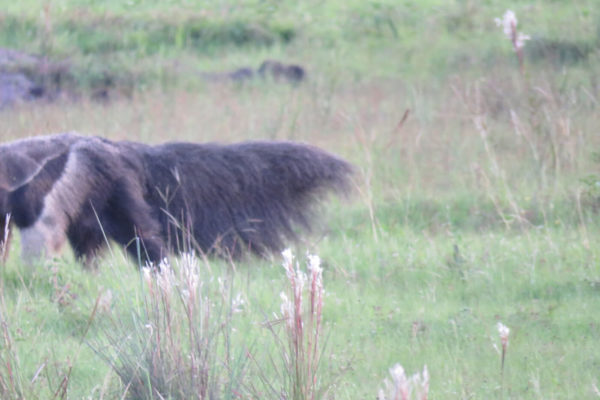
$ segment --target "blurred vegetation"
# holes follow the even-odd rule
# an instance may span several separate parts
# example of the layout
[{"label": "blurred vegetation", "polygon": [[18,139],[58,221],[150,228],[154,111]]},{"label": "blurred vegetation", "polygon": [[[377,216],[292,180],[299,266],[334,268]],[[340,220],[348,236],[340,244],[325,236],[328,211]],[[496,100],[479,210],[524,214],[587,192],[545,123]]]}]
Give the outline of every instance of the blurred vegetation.
[{"label": "blurred vegetation", "polygon": [[[294,1],[254,0],[207,2],[185,1],[156,1],[26,0],[15,2],[3,0],[0,4],[0,45],[47,56],[54,61],[65,60],[72,64],[76,80],[86,86],[105,75],[116,81],[141,86],[179,82],[187,86],[194,83],[192,71],[232,69],[247,65],[256,66],[265,58],[287,58],[306,64],[319,73],[348,79],[401,76],[413,79],[442,78],[460,69],[463,74],[509,62],[510,45],[499,39],[500,31],[493,22],[508,6],[500,0],[482,2],[471,0],[444,1],[430,0],[420,2],[383,0],[371,1]],[[600,11],[591,0],[541,1],[511,3],[519,18],[519,29],[532,36],[525,55],[539,67],[579,64],[589,68],[597,60],[600,41]]]}]

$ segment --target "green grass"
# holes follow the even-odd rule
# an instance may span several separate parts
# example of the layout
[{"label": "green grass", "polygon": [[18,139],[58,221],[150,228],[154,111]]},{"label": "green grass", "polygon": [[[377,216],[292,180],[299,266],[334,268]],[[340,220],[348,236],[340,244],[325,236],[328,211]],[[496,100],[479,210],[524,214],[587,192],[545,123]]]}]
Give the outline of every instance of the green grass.
[{"label": "green grass", "polygon": [[[428,236],[407,227],[381,233],[376,245],[367,229],[356,239],[328,239],[320,245],[326,290],[324,319],[328,340],[322,369],[324,378],[349,363],[351,368],[336,382],[335,391],[340,398],[367,398],[375,393],[388,368],[400,361],[408,371],[417,371],[426,363],[431,372],[431,398],[459,397],[496,398],[557,398],[588,397],[596,377],[594,367],[600,360],[596,344],[600,334],[595,315],[598,305],[598,228],[588,233],[594,237],[586,250],[581,234],[571,229],[541,230],[522,234],[490,233]],[[138,274],[130,265],[119,263],[114,267],[105,266],[97,273],[82,272],[74,263],[58,263],[58,288],[53,285],[54,275],[42,268],[15,281],[15,276],[23,273],[23,267],[13,260],[3,272],[7,310],[5,317],[13,334],[23,376],[29,380],[42,362],[56,365],[64,371],[72,363],[68,398],[88,397],[106,379],[109,370],[85,344],[78,350],[96,295],[110,288],[113,298],[110,310],[97,314],[85,340],[88,344],[102,342],[103,336],[114,320],[129,321],[134,310],[139,310],[143,289]],[[272,339],[259,323],[279,310],[279,293],[285,285],[284,272],[277,261],[238,265],[234,280],[234,293],[241,293],[245,301],[242,313],[233,317],[233,346],[251,347],[254,357],[263,360],[272,352]],[[500,320],[512,329],[503,382],[500,377],[500,357],[492,345],[500,343],[494,326]],[[226,276],[227,265],[213,263],[213,276]],[[107,398],[113,398],[120,390],[113,375]],[[55,293],[67,285],[70,289],[66,301],[58,300]]]},{"label": "green grass", "polygon": [[[102,105],[86,99],[22,106],[0,112],[0,138],[5,141],[34,134],[75,130],[105,137],[157,143],[170,140],[235,142],[250,139],[301,140],[337,153],[357,166],[356,191],[349,200],[333,199],[324,206],[321,232],[304,238],[295,251],[302,263],[307,250],[322,256],[324,272],[324,348],[319,371],[319,384],[332,383],[328,398],[351,399],[374,398],[394,363],[401,363],[410,375],[427,366],[431,375],[430,398],[518,398],[547,399],[597,397],[599,352],[600,238],[597,153],[600,146],[597,75],[600,9],[593,1],[457,2],[437,1],[260,1],[191,3],[182,1],[95,2],[78,0],[0,2],[0,45],[69,59],[82,86],[92,86],[107,73],[116,75],[120,84],[131,88],[130,95]],[[0,310],[3,333],[0,348],[0,391],[9,365],[24,398],[121,398],[126,387],[98,354],[114,338],[141,335],[148,292],[141,274],[115,247],[96,271],[84,271],[70,256],[32,268],[19,262],[18,244],[0,273],[3,301]],[[228,374],[243,373],[241,390],[260,389],[261,373],[279,388],[285,380],[277,339],[263,324],[279,312],[286,279],[278,254],[271,260],[248,259],[234,266],[215,259],[200,269],[206,297],[225,308],[238,293],[244,301],[240,314],[215,313],[215,323],[224,322],[226,338],[215,346],[215,370],[229,366]],[[239,87],[201,82],[195,72],[225,70],[245,65],[256,66],[267,57],[306,65],[309,81],[297,88],[261,82]],[[522,75],[510,44],[492,21],[510,7],[518,14],[519,29],[533,37],[525,47],[525,67]],[[498,321],[512,329],[503,372],[500,368]],[[95,309],[96,301],[111,292],[109,304]],[[63,379],[69,385],[66,397],[57,391]],[[230,387],[222,387],[222,399],[233,393]],[[217,278],[232,285],[224,293]],[[240,381],[228,376],[232,387]]]}]

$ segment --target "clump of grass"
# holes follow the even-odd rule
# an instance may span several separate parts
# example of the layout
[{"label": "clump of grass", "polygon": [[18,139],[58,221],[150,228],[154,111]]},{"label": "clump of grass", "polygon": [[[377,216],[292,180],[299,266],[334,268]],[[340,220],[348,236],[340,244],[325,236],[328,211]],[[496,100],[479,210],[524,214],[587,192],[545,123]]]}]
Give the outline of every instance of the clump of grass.
[{"label": "clump of grass", "polygon": [[158,269],[143,268],[140,273],[143,286],[142,297],[142,311],[132,313],[130,318],[115,319],[111,332],[106,332],[108,346],[93,346],[97,354],[106,361],[118,376],[125,388],[124,397],[134,399],[199,399],[234,398],[241,392],[244,370],[244,357],[232,356],[230,347],[231,315],[234,311],[230,306],[232,297],[225,292],[232,287],[221,284],[221,296],[216,300],[209,298],[207,281],[200,281],[200,261],[193,253],[183,255],[175,264],[163,261]]},{"label": "clump of grass", "polygon": [[[286,290],[280,293],[281,301],[281,314],[275,321],[271,321],[265,324],[271,333],[280,354],[280,364],[272,360],[280,381],[276,383],[269,382],[263,370],[259,371],[259,376],[267,388],[267,393],[260,393],[255,390],[255,396],[263,399],[266,394],[268,398],[303,400],[323,398],[330,388],[320,373],[321,359],[324,349],[322,318],[324,294],[322,275],[322,270],[319,257],[315,255],[308,255],[307,273],[302,271],[298,263],[294,263],[294,258],[291,250],[287,249],[282,253],[284,260],[283,265],[287,278],[287,285]],[[283,322],[283,334],[274,328]]]},{"label": "clump of grass", "polygon": [[409,377],[406,376],[404,368],[399,364],[395,364],[390,370],[391,379],[384,379],[384,389],[380,389],[376,400],[409,400],[413,398],[420,400],[427,400],[429,391],[429,375],[427,366],[424,366],[422,374],[416,373]]},{"label": "clump of grass", "polygon": [[[477,175],[477,183],[493,204],[496,211],[507,229],[517,228],[522,231],[556,220],[554,205],[563,194],[561,187],[583,163],[586,151],[581,132],[586,129],[579,115],[586,106],[584,99],[586,95],[584,91],[574,91],[548,74],[525,74],[523,51],[530,36],[518,31],[516,14],[508,9],[501,18],[496,18],[496,24],[502,28],[505,36],[510,42],[519,64],[519,74],[511,80],[510,75],[491,76],[476,84],[473,91],[471,84],[465,84],[464,90],[453,88],[461,98],[466,112],[470,115],[475,129],[479,133],[486,161],[484,169],[478,163],[474,169]],[[524,172],[533,184],[525,190],[517,184]],[[575,92],[579,95],[577,102],[570,100]],[[520,165],[519,170],[515,169],[514,165]],[[532,188],[526,195],[522,195]]]}]

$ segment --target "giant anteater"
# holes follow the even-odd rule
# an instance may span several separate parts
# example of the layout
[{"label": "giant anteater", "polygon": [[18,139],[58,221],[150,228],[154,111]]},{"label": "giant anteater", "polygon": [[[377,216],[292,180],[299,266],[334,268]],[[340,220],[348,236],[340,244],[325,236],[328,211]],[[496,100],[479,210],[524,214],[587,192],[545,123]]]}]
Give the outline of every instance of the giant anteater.
[{"label": "giant anteater", "polygon": [[194,250],[234,258],[248,252],[262,255],[282,249],[285,240],[295,238],[296,227],[310,228],[311,206],[328,191],[345,191],[349,186],[352,167],[343,160],[309,145],[286,142],[247,142],[229,145],[181,143],[174,142],[155,146],[125,141],[118,142],[70,133],[19,140],[0,146],[0,227],[9,226],[8,221],[20,228],[24,260],[57,254],[68,239],[79,260],[90,263],[105,246],[107,237],[116,241],[142,262],[158,263],[169,251],[177,252]]}]

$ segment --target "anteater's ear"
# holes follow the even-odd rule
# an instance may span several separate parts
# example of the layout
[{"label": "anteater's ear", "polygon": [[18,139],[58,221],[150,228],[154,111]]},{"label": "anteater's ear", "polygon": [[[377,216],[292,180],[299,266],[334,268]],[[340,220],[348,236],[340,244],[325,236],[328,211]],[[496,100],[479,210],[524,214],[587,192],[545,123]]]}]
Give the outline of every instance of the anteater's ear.
[{"label": "anteater's ear", "polygon": [[0,163],[0,188],[5,190],[11,192],[25,185],[33,180],[39,173],[43,171],[47,164],[64,154],[64,152],[58,152],[55,154],[50,154],[38,162],[25,154],[15,153],[3,154]]}]

